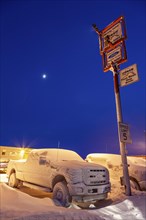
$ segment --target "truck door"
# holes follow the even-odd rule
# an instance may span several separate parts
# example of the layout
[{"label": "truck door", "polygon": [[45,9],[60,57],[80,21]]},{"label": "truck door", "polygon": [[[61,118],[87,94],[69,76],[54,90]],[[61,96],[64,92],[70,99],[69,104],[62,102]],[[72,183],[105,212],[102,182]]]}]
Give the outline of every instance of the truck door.
[{"label": "truck door", "polygon": [[40,154],[36,152],[31,152],[26,163],[25,162],[24,171],[24,181],[39,185],[41,186],[50,187],[51,173],[51,168],[49,164],[49,159],[47,157],[47,153],[41,154]]}]

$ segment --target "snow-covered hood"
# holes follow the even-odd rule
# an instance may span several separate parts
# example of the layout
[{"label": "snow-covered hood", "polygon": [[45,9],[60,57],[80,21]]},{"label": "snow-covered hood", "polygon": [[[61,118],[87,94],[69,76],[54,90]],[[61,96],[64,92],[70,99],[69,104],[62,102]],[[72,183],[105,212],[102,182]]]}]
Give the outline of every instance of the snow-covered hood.
[{"label": "snow-covered hood", "polygon": [[64,174],[65,178],[66,178],[67,182],[72,182],[73,184],[81,182],[83,182],[87,185],[99,185],[109,183],[109,174],[108,170],[104,167],[100,165],[97,164],[79,161],[60,161],[56,162],[51,162],[50,165],[52,168],[56,169],[56,172],[60,174]]}]

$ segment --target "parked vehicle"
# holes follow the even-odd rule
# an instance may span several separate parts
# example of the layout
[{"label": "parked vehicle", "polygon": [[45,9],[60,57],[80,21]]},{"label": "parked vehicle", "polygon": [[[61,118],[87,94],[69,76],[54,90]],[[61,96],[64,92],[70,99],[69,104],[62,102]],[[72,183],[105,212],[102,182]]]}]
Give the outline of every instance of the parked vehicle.
[{"label": "parked vehicle", "polygon": [[7,168],[8,162],[6,161],[1,162],[0,160],[0,173],[5,173]]},{"label": "parked vehicle", "polygon": [[1,172],[5,173],[7,169],[8,162],[11,160],[15,160],[28,158],[27,157],[28,153],[32,150],[29,148],[18,147],[8,146],[0,146],[0,172]]},{"label": "parked vehicle", "polygon": [[[128,163],[128,167],[130,179],[131,187],[132,187],[137,190],[146,190],[146,159],[143,157],[137,156],[128,156],[127,159]],[[111,154],[93,153],[94,154],[89,154],[86,156],[86,160],[89,162],[99,163],[108,168],[110,175],[111,178],[119,178],[120,181],[121,179],[121,183],[123,186],[123,172],[121,160],[121,155]]]},{"label": "parked vehicle", "polygon": [[60,149],[40,149],[38,150],[32,150],[26,160],[11,160],[8,164],[7,172],[8,176],[8,185],[12,187],[19,187],[22,183],[32,188],[39,187],[44,190],[45,189],[49,190],[53,192],[53,199],[61,205],[66,207],[70,205],[71,201],[84,208],[87,207],[91,204],[96,204],[97,201],[102,200],[107,198],[108,192],[110,192],[111,186],[109,179],[109,174],[108,169],[103,166],[92,163],[89,163],[82,159],[76,152],[68,150]]}]

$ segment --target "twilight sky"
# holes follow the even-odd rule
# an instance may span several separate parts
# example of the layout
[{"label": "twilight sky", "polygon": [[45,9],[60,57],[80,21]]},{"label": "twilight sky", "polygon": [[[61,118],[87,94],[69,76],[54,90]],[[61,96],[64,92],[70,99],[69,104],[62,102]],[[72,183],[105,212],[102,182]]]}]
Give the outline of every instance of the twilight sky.
[{"label": "twilight sky", "polygon": [[1,32],[0,55],[0,145],[21,146],[23,145],[35,148],[44,147],[57,147],[59,141],[61,148],[71,149],[77,151],[83,158],[89,153],[102,152],[119,153],[119,148],[116,113],[115,100],[113,86],[113,77],[111,71],[104,73],[102,67],[102,61],[99,51],[98,37],[92,28],[92,24],[96,23],[97,27],[102,30],[121,15],[125,17],[127,33],[128,38],[126,42],[128,61],[120,65],[121,70],[133,64],[137,64],[140,81],[127,86],[120,88],[123,117],[123,122],[129,124],[132,140],[132,144],[127,145],[128,154],[146,154],[145,138],[146,124],[146,56],[146,0],[93,0],[85,1],[41,0],[13,1],[1,0],[0,5],[0,28]]}]

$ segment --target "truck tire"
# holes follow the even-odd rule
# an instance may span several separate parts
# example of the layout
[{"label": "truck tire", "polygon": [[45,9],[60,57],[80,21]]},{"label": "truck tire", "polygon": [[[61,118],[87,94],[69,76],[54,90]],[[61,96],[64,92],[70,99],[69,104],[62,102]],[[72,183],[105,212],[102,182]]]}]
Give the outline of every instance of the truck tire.
[{"label": "truck tire", "polygon": [[65,181],[63,182],[59,182],[54,186],[53,193],[53,199],[56,204],[56,205],[65,207],[69,207],[71,203],[71,197],[68,190],[67,185],[65,182]]},{"label": "truck tire", "polygon": [[10,174],[8,181],[8,185],[13,188],[17,188],[18,187],[20,182],[16,177],[16,172],[15,174],[14,172]]}]

